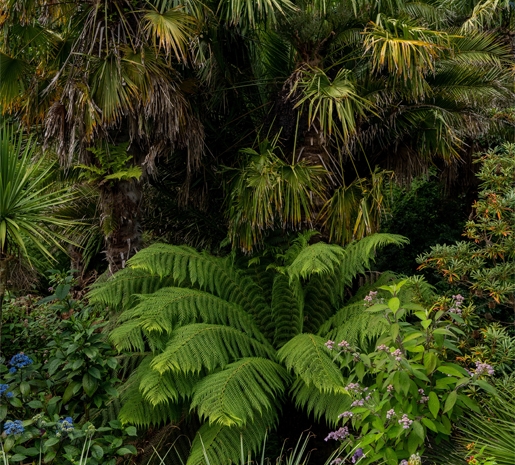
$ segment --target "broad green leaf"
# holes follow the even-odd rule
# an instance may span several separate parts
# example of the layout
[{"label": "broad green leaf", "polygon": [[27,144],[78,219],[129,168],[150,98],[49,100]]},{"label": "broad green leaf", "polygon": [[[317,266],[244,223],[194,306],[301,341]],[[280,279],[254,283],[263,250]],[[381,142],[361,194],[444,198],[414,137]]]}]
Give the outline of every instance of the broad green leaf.
[{"label": "broad green leaf", "polygon": [[449,393],[449,394],[445,402],[443,410],[443,414],[451,410],[456,402],[457,398],[457,392],[454,390]]},{"label": "broad green leaf", "polygon": [[439,410],[440,410],[440,402],[435,392],[431,391],[429,394],[428,406],[430,411],[434,418],[437,418]]},{"label": "broad green leaf", "polygon": [[388,306],[393,313],[396,313],[400,307],[400,301],[398,297],[391,297],[388,302]]}]

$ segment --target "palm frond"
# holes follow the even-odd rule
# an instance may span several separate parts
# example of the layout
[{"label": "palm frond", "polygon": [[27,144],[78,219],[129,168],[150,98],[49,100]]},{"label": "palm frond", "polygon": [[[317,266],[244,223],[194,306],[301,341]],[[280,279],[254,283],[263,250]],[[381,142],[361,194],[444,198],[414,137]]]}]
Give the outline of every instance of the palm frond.
[{"label": "palm frond", "polygon": [[164,50],[167,55],[173,54],[175,59],[182,61],[186,61],[186,52],[189,40],[193,34],[193,28],[196,22],[194,17],[187,15],[182,6],[169,9],[163,12],[155,11],[147,11],[143,16],[144,30],[153,43],[155,48]]},{"label": "palm frond", "polygon": [[344,384],[344,380],[340,370],[336,365],[331,357],[330,353],[324,345],[327,340],[312,334],[300,334],[289,341],[279,350],[277,355],[279,360],[290,370],[308,386],[314,385],[319,390],[324,393],[332,392],[333,393],[345,394]]},{"label": "palm frond", "polygon": [[285,369],[273,361],[262,358],[248,357],[225,366],[223,370],[209,375],[205,377],[195,385],[193,398],[191,404],[191,410],[196,408],[200,417],[206,419],[211,424],[218,424],[228,426],[243,426],[254,421],[256,417],[262,416],[265,411],[272,411],[277,408],[278,400],[284,393],[286,381],[288,377]]}]

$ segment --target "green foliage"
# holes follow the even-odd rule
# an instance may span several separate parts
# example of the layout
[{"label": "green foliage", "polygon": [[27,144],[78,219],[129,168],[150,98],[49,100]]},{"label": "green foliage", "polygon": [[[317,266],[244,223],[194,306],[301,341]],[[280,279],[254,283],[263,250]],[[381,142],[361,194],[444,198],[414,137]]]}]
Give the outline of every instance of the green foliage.
[{"label": "green foliage", "polygon": [[[194,412],[205,421],[194,441],[188,465],[201,463],[205,452],[211,462],[222,465],[237,458],[241,439],[252,451],[258,448],[267,429],[275,426],[280,406],[294,380],[299,379],[291,393],[300,397],[294,401],[321,417],[327,414],[307,400],[306,390],[313,390],[309,396],[317,396],[329,412],[336,393],[344,394],[342,375],[323,346],[324,339],[320,335],[306,333],[306,327],[316,331],[319,325],[315,316],[319,305],[324,306],[328,317],[335,313],[342,300],[345,286],[370,265],[377,248],[390,243],[404,244],[404,238],[392,235],[376,235],[344,248],[319,242],[311,245],[307,242],[313,233],[301,236],[267,268],[251,260],[248,273],[237,267],[235,261],[198,252],[188,247],[154,244],[131,258],[129,266],[92,290],[89,297],[93,303],[119,307],[122,311],[110,338],[118,349],[146,356],[123,388],[120,418],[125,423],[147,425],[177,420],[186,411]],[[331,284],[335,287],[320,293],[321,283]],[[286,371],[294,371],[294,379]],[[310,318],[305,328],[305,316]]]},{"label": "green foliage", "polygon": [[94,155],[96,163],[91,165],[78,164],[73,168],[82,170],[78,178],[83,178],[88,181],[102,184],[111,181],[118,181],[139,180],[142,174],[141,168],[137,166],[126,166],[133,159],[132,155],[127,153],[128,143],[115,145],[107,144],[97,147],[91,147],[87,149]]},{"label": "green foliage", "polygon": [[[515,414],[515,405],[512,393],[513,385],[513,377],[510,384],[503,386],[501,382],[496,382],[497,395],[488,397],[482,401],[482,408],[480,412],[469,412],[459,425],[460,435],[460,441],[462,445],[467,445],[470,450],[469,454],[481,460],[481,456],[488,456],[496,465],[510,465],[515,459],[515,448],[511,431]],[[478,464],[484,464],[480,460]]]},{"label": "green foliage", "polygon": [[336,350],[335,360],[339,363],[348,383],[346,389],[353,399],[350,409],[339,414],[344,426],[326,438],[341,441],[340,450],[347,451],[356,447],[361,448],[364,455],[359,462],[365,465],[382,461],[390,465],[397,465],[400,461],[409,459],[409,463],[421,463],[417,455],[424,453],[424,444],[429,435],[436,436],[437,441],[451,436],[453,424],[468,410],[479,411],[479,406],[471,397],[471,393],[480,388],[495,395],[496,389],[485,380],[493,373],[491,366],[478,363],[473,373],[452,361],[460,351],[457,345],[463,332],[459,327],[465,323],[460,312],[463,301],[459,298],[452,303],[453,307],[446,306],[445,301],[438,302],[429,309],[415,303],[411,299],[405,300],[400,291],[409,281],[404,280],[388,286],[379,286],[380,294],[374,290],[364,299],[368,306],[366,312],[380,315],[387,321],[389,330],[377,339],[375,349],[361,353],[357,347],[344,340],[337,345],[331,340],[326,343],[328,354]]},{"label": "green foliage", "polygon": [[478,298],[490,298],[493,306],[497,304],[512,307],[515,303],[514,297],[515,285],[515,237],[513,229],[515,222],[515,145],[507,143],[478,156],[477,162],[482,165],[477,176],[481,182],[478,199],[473,205],[475,212],[474,218],[466,223],[464,235],[471,241],[459,242],[454,245],[440,245],[432,247],[431,251],[421,256],[418,260],[422,268],[430,267],[435,269],[452,284],[465,284]]},{"label": "green foliage", "polygon": [[401,250],[390,247],[386,247],[378,258],[377,264],[380,270],[389,270],[407,275],[413,274],[416,270],[416,258],[436,244],[452,243],[460,239],[466,219],[463,199],[459,197],[452,199],[445,195],[442,184],[433,177],[423,177],[413,180],[408,187],[391,184],[391,196],[390,207],[387,214],[383,215],[381,222],[381,232],[400,234],[410,239],[410,243]]}]

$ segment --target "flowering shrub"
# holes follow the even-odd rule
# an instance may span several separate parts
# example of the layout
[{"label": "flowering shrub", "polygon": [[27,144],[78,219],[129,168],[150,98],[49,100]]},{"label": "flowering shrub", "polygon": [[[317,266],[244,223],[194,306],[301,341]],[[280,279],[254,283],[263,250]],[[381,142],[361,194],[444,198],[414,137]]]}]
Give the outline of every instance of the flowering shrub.
[{"label": "flowering shrub", "polygon": [[23,352],[15,354],[4,364],[0,365],[0,428],[3,432],[0,438],[3,463],[33,462],[63,465],[71,464],[90,465],[114,465],[120,456],[137,453],[133,445],[125,445],[129,436],[136,436],[136,427],[123,428],[119,421],[112,421],[107,425],[93,425],[89,420],[92,409],[101,407],[118,395],[115,386],[118,381],[112,371],[119,366],[111,346],[105,342],[100,330],[102,324],[89,314],[89,309],[82,308],[70,314],[68,320],[61,320],[54,338],[38,349],[44,363],[39,362],[37,356],[29,356]]},{"label": "flowering shrub", "polygon": [[478,360],[472,372],[450,360],[460,353],[457,340],[463,333],[459,327],[465,323],[462,317],[463,299],[459,296],[454,296],[446,308],[444,299],[428,309],[411,302],[400,302],[399,291],[408,281],[404,280],[396,284],[378,288],[388,294],[385,302],[374,292],[365,298],[366,311],[382,314],[389,324],[390,332],[378,340],[375,351],[361,354],[359,348],[353,347],[346,341],[326,343],[327,349],[335,352],[335,360],[348,377],[347,392],[352,398],[351,409],[340,414],[342,425],[338,430],[329,434],[326,439],[340,441],[342,453],[357,447],[361,451],[354,461],[364,465],[380,461],[392,465],[419,465],[428,433],[440,438],[447,437],[451,434],[452,422],[461,415],[464,409],[477,410],[476,402],[468,395],[470,386],[480,387],[491,392],[495,389],[484,380],[493,374],[493,367]]}]

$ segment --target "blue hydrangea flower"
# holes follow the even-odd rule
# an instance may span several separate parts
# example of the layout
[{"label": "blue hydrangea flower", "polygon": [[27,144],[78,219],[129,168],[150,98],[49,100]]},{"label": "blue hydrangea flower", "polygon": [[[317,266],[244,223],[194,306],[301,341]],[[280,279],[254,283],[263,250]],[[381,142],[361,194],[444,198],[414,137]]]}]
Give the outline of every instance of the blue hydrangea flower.
[{"label": "blue hydrangea flower", "polygon": [[17,372],[17,369],[15,367],[11,367],[9,370],[9,373],[13,374]]},{"label": "blue hydrangea flower", "polygon": [[12,435],[21,434],[24,432],[24,428],[22,423],[23,422],[19,420],[9,421],[11,420],[4,422],[4,432],[8,435]]},{"label": "blue hydrangea flower", "polygon": [[9,389],[9,385],[7,384],[0,384],[0,397],[4,395],[8,398],[12,397],[13,395],[13,393],[8,391]]},{"label": "blue hydrangea flower", "polygon": [[57,428],[58,432],[63,432],[68,433],[74,430],[73,420],[72,417],[68,416],[58,421]]},{"label": "blue hydrangea flower", "polygon": [[13,368],[22,368],[27,366],[33,363],[33,360],[26,355],[22,352],[20,352],[12,357],[9,363]]}]

